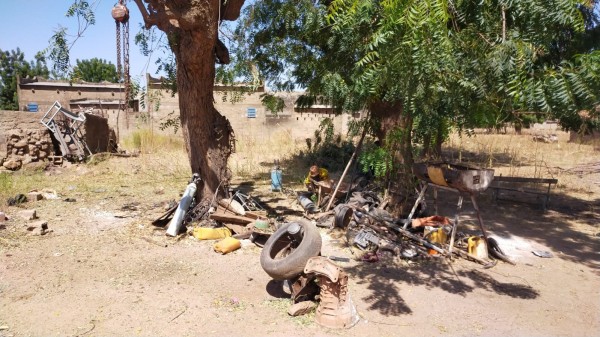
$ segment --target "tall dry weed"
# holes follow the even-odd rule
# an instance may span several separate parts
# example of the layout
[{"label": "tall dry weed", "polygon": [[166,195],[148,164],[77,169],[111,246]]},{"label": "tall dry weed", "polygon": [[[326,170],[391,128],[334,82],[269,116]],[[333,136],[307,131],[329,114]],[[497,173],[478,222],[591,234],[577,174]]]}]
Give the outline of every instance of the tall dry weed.
[{"label": "tall dry weed", "polygon": [[249,178],[268,174],[274,165],[276,160],[283,162],[288,160],[302,148],[303,144],[295,142],[290,132],[284,130],[280,130],[263,136],[247,135],[239,135],[236,139],[236,152],[230,157],[229,166],[234,177]]}]

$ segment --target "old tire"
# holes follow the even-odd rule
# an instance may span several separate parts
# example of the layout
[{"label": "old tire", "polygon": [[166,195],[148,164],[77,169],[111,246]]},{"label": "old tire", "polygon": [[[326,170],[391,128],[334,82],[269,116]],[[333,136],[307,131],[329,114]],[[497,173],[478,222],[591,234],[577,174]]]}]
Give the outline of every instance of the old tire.
[{"label": "old tire", "polygon": [[[268,239],[263,248],[260,259],[261,265],[265,272],[275,280],[282,280],[291,279],[301,274],[309,258],[319,255],[321,248],[322,242],[320,234],[317,228],[307,220],[299,219],[283,225]],[[302,237],[300,243],[294,242],[288,232],[288,228],[294,223],[299,224],[302,228]]]}]

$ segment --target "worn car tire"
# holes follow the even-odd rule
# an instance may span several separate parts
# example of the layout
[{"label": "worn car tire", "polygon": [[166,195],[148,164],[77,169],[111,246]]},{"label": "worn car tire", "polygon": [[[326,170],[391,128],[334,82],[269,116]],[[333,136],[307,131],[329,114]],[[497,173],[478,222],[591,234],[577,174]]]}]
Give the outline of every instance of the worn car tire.
[{"label": "worn car tire", "polygon": [[[282,280],[291,279],[301,274],[309,258],[319,255],[322,244],[321,236],[317,228],[307,220],[299,219],[292,222],[282,225],[266,242],[261,253],[260,261],[262,267],[269,276],[276,280]],[[290,250],[290,244],[292,240],[287,230],[294,223],[299,224],[302,228],[303,234],[300,243],[294,248]]]}]

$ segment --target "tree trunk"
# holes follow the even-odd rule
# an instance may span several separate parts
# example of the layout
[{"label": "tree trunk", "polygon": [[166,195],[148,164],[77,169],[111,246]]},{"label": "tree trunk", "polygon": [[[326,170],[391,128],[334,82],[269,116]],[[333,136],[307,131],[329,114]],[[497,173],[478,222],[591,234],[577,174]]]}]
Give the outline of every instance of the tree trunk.
[{"label": "tree trunk", "polygon": [[216,110],[214,106],[213,90],[215,71],[215,64],[214,47],[216,39],[216,28],[205,31],[180,31],[178,38],[178,45],[172,46],[177,62],[177,82],[182,130],[191,167],[193,173],[199,173],[203,182],[198,188],[198,196],[209,198],[213,196],[222,181],[222,186],[226,186],[230,177],[227,168],[227,162],[232,150],[231,142],[232,134],[232,129],[229,121]]},{"label": "tree trunk", "polygon": [[[245,0],[199,0],[187,1],[165,0],[134,0],[143,17],[147,29],[154,25],[165,32],[177,62],[177,82],[182,130],[191,167],[192,173],[199,173],[202,181],[197,190],[198,200],[210,198],[216,193],[223,195],[224,187],[228,185],[230,175],[227,166],[228,159],[233,149],[233,131],[228,120],[217,111],[214,106],[213,90],[215,75],[215,62],[228,63],[229,57],[227,48],[218,40],[218,25],[221,20],[237,20]],[[220,184],[222,189],[217,190]]]},{"label": "tree trunk", "polygon": [[407,208],[414,185],[414,181],[412,171],[412,165],[414,161],[412,147],[412,126],[413,122],[411,114],[404,110],[401,102],[397,101],[395,102],[375,102],[370,105],[372,117],[378,119],[380,123],[380,128],[376,131],[376,135],[384,147],[393,153],[393,158],[395,170],[392,174],[388,176],[391,211],[394,215],[399,216],[404,213]]},{"label": "tree trunk", "polygon": [[440,159],[442,156],[442,145],[444,141],[444,138],[445,124],[441,118],[438,122],[437,131],[436,129],[435,145],[432,156],[436,159]]}]

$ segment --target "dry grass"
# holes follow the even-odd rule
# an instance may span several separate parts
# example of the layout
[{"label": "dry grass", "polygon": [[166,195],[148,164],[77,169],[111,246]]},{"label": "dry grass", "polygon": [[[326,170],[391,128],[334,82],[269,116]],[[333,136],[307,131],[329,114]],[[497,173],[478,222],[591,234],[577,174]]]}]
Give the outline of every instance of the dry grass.
[{"label": "dry grass", "polygon": [[[100,191],[112,193],[122,193],[125,185],[129,193],[141,198],[156,194],[167,194],[178,195],[191,175],[181,135],[167,135],[139,129],[123,141],[123,147],[130,150],[140,150],[140,156],[133,158],[94,158],[89,165],[81,164],[48,172],[38,171],[22,171],[0,174],[0,202],[4,203],[7,198],[36,189],[49,188],[61,194],[70,194],[74,190],[85,195],[93,195]],[[568,143],[567,133],[559,133],[559,142],[552,144],[533,142],[529,135],[517,135],[513,133],[504,135],[492,134],[479,134],[472,137],[453,135],[443,150],[449,160],[494,168],[497,175],[545,178],[555,178],[559,180],[558,188],[569,193],[574,192],[587,199],[600,194],[600,173],[579,176],[564,171],[581,164],[600,159],[599,152],[590,145]],[[284,182],[291,187],[300,184],[306,170],[306,166],[298,161],[298,153],[306,148],[304,141],[294,141],[288,132],[278,132],[262,137],[238,137],[236,153],[231,156],[229,165],[235,180],[252,179],[257,184],[270,184],[269,173],[276,159],[282,163],[284,171]]]},{"label": "dry grass", "polygon": [[230,157],[229,166],[234,177],[243,179],[252,178],[259,176],[266,177],[274,165],[275,160],[279,160],[281,164],[289,163],[284,168],[287,181],[300,180],[307,168],[293,164],[294,156],[307,147],[304,141],[295,141],[289,132],[279,131],[262,137],[250,136],[238,136],[236,139],[236,152]]},{"label": "dry grass", "polygon": [[5,204],[7,198],[20,194],[25,194],[32,190],[51,189],[55,191],[60,195],[76,195],[80,198],[88,198],[93,199],[102,195],[130,195],[137,198],[146,198],[150,195],[161,194],[169,194],[176,196],[189,179],[190,171],[187,156],[184,151],[164,149],[151,153],[142,153],[137,157],[126,158],[118,157],[111,157],[105,160],[97,160],[91,164],[74,164],[67,167],[55,167],[47,171],[20,171],[8,173],[0,173],[0,203]]},{"label": "dry grass", "polygon": [[185,151],[185,148],[181,133],[177,134],[158,132],[147,128],[136,130],[123,139],[120,144],[123,149],[132,151],[135,150],[140,151],[143,153],[152,153],[160,151]]},{"label": "dry grass", "polygon": [[559,180],[558,188],[567,191],[591,196],[595,193],[600,193],[600,173],[583,176],[575,175],[564,171],[582,164],[600,160],[600,153],[591,145],[586,145],[568,142],[569,138],[568,134],[564,132],[556,132],[559,139],[557,143],[545,143],[533,141],[531,135],[527,134],[518,135],[513,132],[505,134],[477,134],[470,137],[453,134],[445,147],[444,152],[448,159],[454,162],[461,162],[494,169],[496,175],[528,177],[535,178],[554,178]]}]

